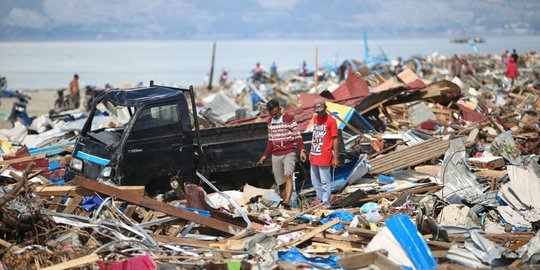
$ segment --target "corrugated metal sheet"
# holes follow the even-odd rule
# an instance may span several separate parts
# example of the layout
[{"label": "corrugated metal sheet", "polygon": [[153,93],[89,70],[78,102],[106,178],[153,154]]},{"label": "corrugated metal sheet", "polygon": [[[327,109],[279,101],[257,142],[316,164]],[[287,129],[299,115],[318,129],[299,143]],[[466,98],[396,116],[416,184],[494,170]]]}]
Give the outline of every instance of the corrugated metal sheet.
[{"label": "corrugated metal sheet", "polygon": [[448,148],[448,141],[434,138],[407,148],[393,152],[384,156],[380,156],[371,161],[370,162],[372,166],[369,173],[373,174],[388,173],[398,169],[405,168],[411,166],[417,165],[445,154],[446,149]]}]

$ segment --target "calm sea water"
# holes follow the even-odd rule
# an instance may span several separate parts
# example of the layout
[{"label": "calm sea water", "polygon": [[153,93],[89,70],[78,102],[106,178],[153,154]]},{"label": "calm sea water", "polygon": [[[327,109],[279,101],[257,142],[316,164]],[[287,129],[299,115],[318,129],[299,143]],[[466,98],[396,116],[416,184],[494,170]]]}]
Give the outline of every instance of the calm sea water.
[{"label": "calm sea water", "polygon": [[[66,87],[75,72],[81,76],[81,85],[89,84],[102,87],[107,83],[117,86],[127,82],[135,83],[153,80],[157,83],[181,85],[201,85],[210,69],[211,55],[213,41],[82,41],[78,42],[0,42],[0,74],[7,77],[9,87],[15,89],[53,89]],[[364,45],[362,40],[297,40],[261,41],[217,41],[215,77],[219,75],[222,69],[228,70],[231,78],[245,78],[258,61],[266,70],[275,61],[279,71],[299,68],[304,60],[313,68],[315,61],[315,48],[318,47],[319,65],[324,63],[335,64],[347,59],[363,59]],[[369,40],[369,48],[372,56],[380,53],[379,47],[392,59],[414,55],[426,55],[436,52],[446,55],[466,53],[474,53],[469,45],[452,43],[447,39],[407,39],[403,40]],[[519,37],[488,37],[486,43],[478,44],[480,54],[500,54],[506,49],[516,49],[520,52],[532,50],[540,51],[540,36],[523,36]]]}]

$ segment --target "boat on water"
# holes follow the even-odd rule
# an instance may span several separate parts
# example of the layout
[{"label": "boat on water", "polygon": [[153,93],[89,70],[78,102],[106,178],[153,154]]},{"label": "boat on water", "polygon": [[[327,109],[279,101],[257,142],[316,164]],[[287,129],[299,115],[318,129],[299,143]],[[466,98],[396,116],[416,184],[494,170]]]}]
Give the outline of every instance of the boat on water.
[{"label": "boat on water", "polygon": [[457,43],[470,43],[468,42],[472,41],[476,43],[482,43],[486,42],[484,38],[477,36],[475,37],[464,37],[453,39],[452,42]]}]

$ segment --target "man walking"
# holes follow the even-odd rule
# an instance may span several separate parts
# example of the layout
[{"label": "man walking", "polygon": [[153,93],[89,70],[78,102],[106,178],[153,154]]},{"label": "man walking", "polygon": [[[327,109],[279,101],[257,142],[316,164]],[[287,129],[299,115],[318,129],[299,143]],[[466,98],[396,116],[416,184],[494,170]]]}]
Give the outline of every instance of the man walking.
[{"label": "man walking", "polygon": [[311,180],[317,196],[320,202],[324,204],[328,208],[330,205],[331,188],[330,185],[332,179],[331,166],[335,167],[339,165],[338,151],[339,147],[337,124],[334,118],[327,113],[325,101],[322,99],[317,99],[314,104],[314,109],[316,114],[313,118],[313,129],[312,142],[310,154],[311,172]]},{"label": "man walking", "polygon": [[78,82],[79,78],[78,74],[74,74],[72,81],[71,81],[69,86],[70,94],[70,109],[75,109],[79,108],[80,104],[80,93],[79,84]]},{"label": "man walking", "polygon": [[300,158],[302,162],[306,161],[307,157],[304,147],[303,141],[299,131],[298,126],[293,116],[286,114],[282,114],[281,109],[277,100],[273,99],[267,103],[268,111],[271,117],[268,121],[268,143],[263,155],[258,162],[259,165],[263,163],[270,154],[272,154],[272,169],[276,183],[279,188],[281,197],[285,206],[289,206],[293,188],[292,177],[296,163],[295,142],[300,152]]}]

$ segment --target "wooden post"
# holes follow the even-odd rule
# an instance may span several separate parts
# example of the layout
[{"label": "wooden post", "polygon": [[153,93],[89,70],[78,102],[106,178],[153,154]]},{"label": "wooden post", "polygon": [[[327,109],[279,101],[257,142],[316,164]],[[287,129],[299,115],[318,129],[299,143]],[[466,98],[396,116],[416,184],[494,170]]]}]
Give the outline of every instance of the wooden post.
[{"label": "wooden post", "polygon": [[212,56],[211,63],[211,67],[209,77],[208,91],[212,89],[212,83],[214,70],[215,56],[216,46],[216,42],[214,42],[213,45]]},{"label": "wooden post", "polygon": [[315,50],[315,66],[314,75],[315,87],[319,86],[318,85],[318,47],[316,47]]}]

